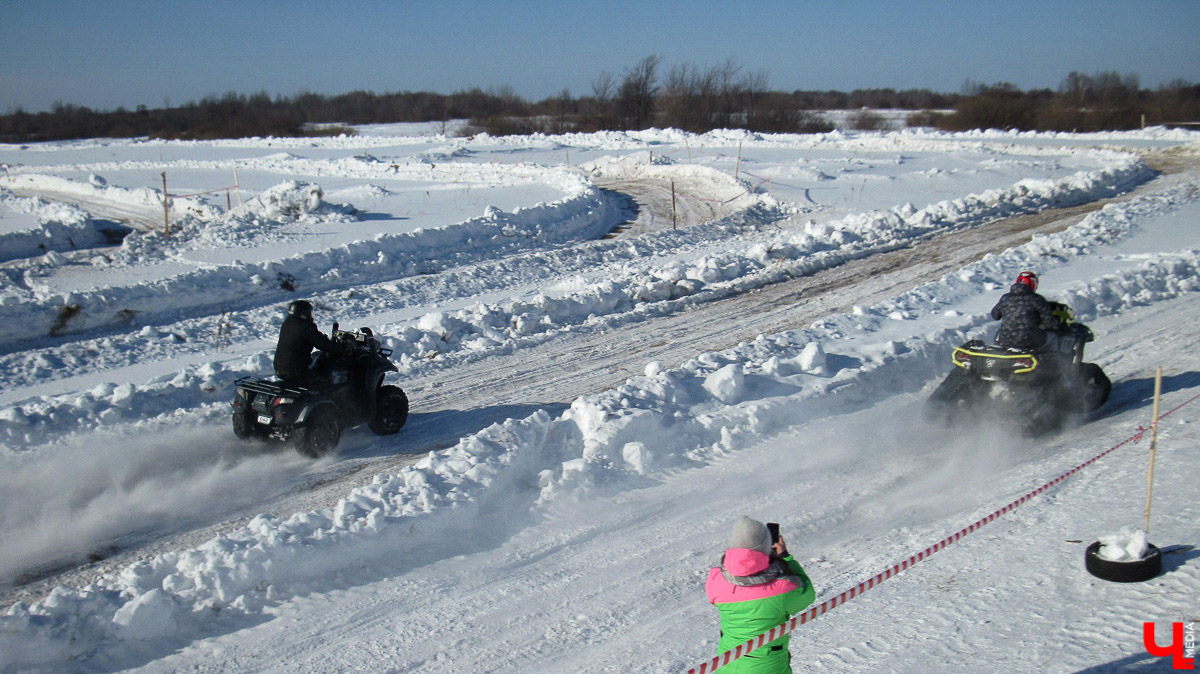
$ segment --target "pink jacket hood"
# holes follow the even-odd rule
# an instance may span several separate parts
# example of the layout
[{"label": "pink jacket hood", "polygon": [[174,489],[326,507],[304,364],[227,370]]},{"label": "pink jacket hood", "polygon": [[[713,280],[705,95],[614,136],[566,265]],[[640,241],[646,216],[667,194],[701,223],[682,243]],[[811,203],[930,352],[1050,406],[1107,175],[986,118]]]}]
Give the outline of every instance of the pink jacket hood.
[{"label": "pink jacket hood", "polygon": [[723,564],[724,568],[731,574],[735,576],[747,576],[762,572],[767,569],[770,563],[770,557],[766,554],[757,550],[741,548],[731,548],[726,551]]}]

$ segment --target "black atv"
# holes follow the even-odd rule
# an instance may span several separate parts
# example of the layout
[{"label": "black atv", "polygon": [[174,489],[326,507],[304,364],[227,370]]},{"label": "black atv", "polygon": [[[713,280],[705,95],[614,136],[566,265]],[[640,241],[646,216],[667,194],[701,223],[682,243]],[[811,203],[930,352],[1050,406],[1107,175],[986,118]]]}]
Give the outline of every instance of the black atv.
[{"label": "black atv", "polygon": [[1105,404],[1112,384],[1100,366],[1083,361],[1083,344],[1094,340],[1093,332],[1083,324],[1071,323],[1065,329],[1051,333],[1047,345],[1037,350],[1021,350],[986,344],[980,340],[972,340],[953,350],[952,361],[955,367],[932,394],[925,407],[925,419],[950,424],[976,421],[988,415],[1017,424],[1027,435],[1034,436],[1058,430],[1069,419],[1082,417]]},{"label": "black atv", "polygon": [[335,322],[332,340],[341,347],[341,353],[334,355],[321,353],[314,368],[314,383],[308,386],[298,386],[269,378],[242,377],[235,381],[236,392],[232,401],[232,424],[235,435],[242,439],[261,438],[290,439],[297,452],[307,457],[316,458],[336,449],[343,429],[365,423],[378,435],[393,435],[405,425],[408,414],[408,400],[403,390],[396,386],[383,384],[385,374],[398,371],[390,360],[391,350],[382,347],[369,328],[362,328],[358,331],[341,331]]}]

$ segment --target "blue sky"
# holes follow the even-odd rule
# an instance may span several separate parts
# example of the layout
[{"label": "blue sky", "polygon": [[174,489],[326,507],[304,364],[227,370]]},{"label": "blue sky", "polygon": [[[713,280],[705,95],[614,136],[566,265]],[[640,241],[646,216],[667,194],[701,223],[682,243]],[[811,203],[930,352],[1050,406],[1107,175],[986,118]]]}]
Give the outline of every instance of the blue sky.
[{"label": "blue sky", "polygon": [[448,93],[463,88],[508,85],[518,94],[535,100],[568,89],[575,95],[586,93],[601,70],[618,74],[648,54],[659,54],[666,63],[706,66],[732,58],[749,71],[765,70],[773,89],[925,88],[956,93],[966,80],[1055,88],[1069,71],[1136,73],[1146,88],[1177,78],[1200,82],[1200,0],[925,0],[738,2],[717,0],[463,1],[155,0],[4,0],[0,15],[0,112],[46,110],[57,100],[102,109],[177,104],[228,91],[292,95],[302,91],[335,94],[360,89],[379,91],[424,90]]}]

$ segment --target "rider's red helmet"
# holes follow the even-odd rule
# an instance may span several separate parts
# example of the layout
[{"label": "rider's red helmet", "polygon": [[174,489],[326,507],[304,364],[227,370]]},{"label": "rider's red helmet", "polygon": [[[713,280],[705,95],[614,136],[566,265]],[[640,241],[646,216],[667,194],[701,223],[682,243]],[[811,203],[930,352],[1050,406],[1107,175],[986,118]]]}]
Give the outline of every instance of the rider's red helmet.
[{"label": "rider's red helmet", "polygon": [[1036,291],[1038,284],[1038,278],[1035,272],[1029,271],[1023,271],[1017,276],[1015,283],[1018,284],[1023,284],[1029,287],[1030,291]]}]

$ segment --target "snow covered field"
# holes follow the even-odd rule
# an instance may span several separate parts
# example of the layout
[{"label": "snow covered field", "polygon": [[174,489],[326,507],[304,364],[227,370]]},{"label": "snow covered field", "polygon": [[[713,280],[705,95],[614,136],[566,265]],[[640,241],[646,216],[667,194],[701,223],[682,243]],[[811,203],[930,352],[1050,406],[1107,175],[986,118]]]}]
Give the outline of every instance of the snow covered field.
[{"label": "snow covered field", "polygon": [[[1147,426],[1153,367],[1164,366],[1166,410],[1200,394],[1200,358],[1193,349],[1200,312],[1200,133],[1176,131],[1075,135],[907,131],[796,136],[658,131],[522,138],[446,138],[430,128],[367,127],[356,137],[199,142],[91,141],[0,148],[0,559],[0,586],[12,607],[0,616],[0,669],[268,671],[682,671],[714,654],[717,624],[701,586],[737,515],[779,521],[824,601],[1013,500]],[[1075,478],[795,634],[792,665],[858,671],[1049,670],[1164,666],[1142,648],[1141,623],[1196,620],[1200,582],[1197,400],[1163,421],[1151,541],[1169,551],[1163,576],[1141,585],[1109,585],[1084,572],[1085,544],[1142,518],[1146,442],[1122,448]],[[1069,303],[1098,336],[1088,353],[1114,380],[1113,397],[1095,418],[1055,436],[1030,441],[1002,428],[932,430],[920,422],[920,405],[948,370],[951,347],[995,330],[985,313],[1019,270],[1041,272],[1045,295]],[[413,406],[409,426],[389,439],[348,431],[338,457],[309,463],[283,447],[237,444],[227,423],[233,378],[267,371],[283,307],[296,296],[314,300],[319,324],[371,325],[391,349]],[[956,258],[970,236],[1044,212],[1045,233]],[[823,310],[784,329],[762,300],[778,289],[778,313]],[[173,236],[162,236],[161,172],[172,194]],[[911,251],[912,261],[857,269]],[[127,228],[120,244],[102,234]]]}]

